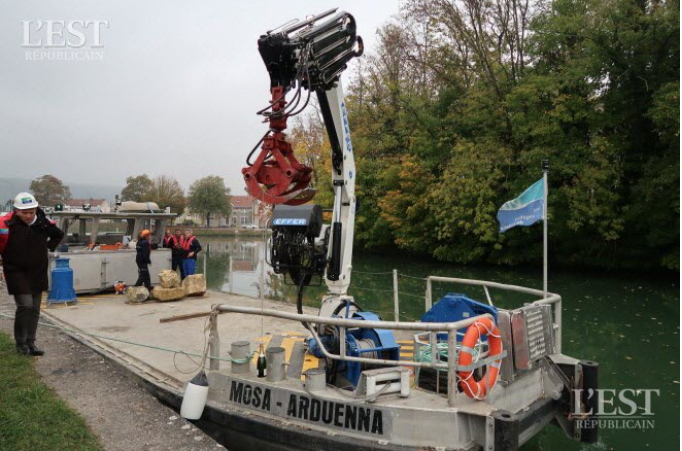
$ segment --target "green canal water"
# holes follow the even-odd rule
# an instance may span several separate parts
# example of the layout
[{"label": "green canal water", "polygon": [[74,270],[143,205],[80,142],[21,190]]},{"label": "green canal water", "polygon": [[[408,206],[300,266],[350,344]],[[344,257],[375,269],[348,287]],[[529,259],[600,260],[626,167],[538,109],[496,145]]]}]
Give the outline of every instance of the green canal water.
[{"label": "green canal water", "polygon": [[[657,389],[660,395],[652,394],[650,420],[642,430],[633,422],[601,430],[599,443],[591,445],[580,444],[566,438],[558,427],[548,427],[523,447],[523,451],[620,450],[678,450],[680,443],[680,327],[680,291],[677,281],[653,279],[642,277],[550,271],[549,290],[561,294],[563,301],[563,353],[578,358],[598,361],[600,365],[600,388],[617,390],[628,389]],[[378,312],[386,321],[394,318],[393,283],[392,269],[397,269],[401,320],[417,320],[424,311],[425,276],[432,275],[487,280],[530,287],[542,287],[541,268],[536,271],[485,267],[479,268],[422,261],[407,257],[382,257],[355,252],[351,287],[349,292],[364,309]],[[283,284],[264,260],[264,246],[262,241],[203,239],[209,249],[198,263],[199,272],[205,267],[208,285],[212,289],[257,297],[263,292],[265,297],[295,303],[295,287]],[[485,302],[484,293],[479,289],[440,283],[434,285],[434,302],[448,292],[465,292],[472,298]],[[495,305],[504,308],[517,307],[533,299],[491,291]],[[306,305],[316,306],[325,291],[324,287],[308,287],[304,297]],[[644,394],[635,398],[639,408],[637,416],[643,414]],[[631,408],[616,401],[613,407]]]}]

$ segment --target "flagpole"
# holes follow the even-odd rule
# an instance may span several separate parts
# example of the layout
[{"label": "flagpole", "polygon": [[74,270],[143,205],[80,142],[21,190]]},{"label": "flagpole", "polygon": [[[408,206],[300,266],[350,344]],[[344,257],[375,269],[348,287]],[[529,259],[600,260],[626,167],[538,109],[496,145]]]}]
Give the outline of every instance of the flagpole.
[{"label": "flagpole", "polygon": [[548,182],[549,160],[542,160],[543,181],[544,191],[543,226],[543,286],[544,298],[547,298],[548,288]]}]

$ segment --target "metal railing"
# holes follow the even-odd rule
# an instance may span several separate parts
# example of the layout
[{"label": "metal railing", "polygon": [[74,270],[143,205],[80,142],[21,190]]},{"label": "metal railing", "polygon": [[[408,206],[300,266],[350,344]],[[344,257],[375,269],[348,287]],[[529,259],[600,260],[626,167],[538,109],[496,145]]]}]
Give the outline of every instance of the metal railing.
[{"label": "metal railing", "polygon": [[[467,328],[479,319],[486,318],[493,319],[492,315],[486,314],[447,323],[384,321],[370,321],[293,313],[278,310],[236,306],[221,304],[214,307],[214,311],[273,317],[288,320],[312,324],[335,326],[339,328],[339,354],[333,353],[326,349],[314,327],[307,328],[319,345],[322,352],[327,359],[374,364],[433,368],[437,370],[447,370],[447,398],[449,407],[455,407],[458,394],[457,384],[458,380],[458,371],[472,371],[507,356],[507,350],[503,351],[501,355],[489,356],[484,355],[475,363],[465,366],[458,365],[458,349],[457,340],[458,330]],[[421,332],[428,335],[431,349],[431,361],[417,361],[396,360],[350,356],[346,355],[346,332],[348,328],[404,330]],[[538,305],[548,304],[553,307],[556,352],[561,353],[561,325],[562,321],[561,298],[558,294],[549,293],[545,298],[543,291],[519,286],[479,280],[429,276],[426,280],[425,311],[432,307],[432,282],[445,282],[482,287],[490,304],[493,305],[488,288],[503,290],[542,297],[531,304]],[[209,347],[210,370],[220,369],[220,360],[212,358],[220,356],[220,347],[217,322],[218,316],[214,315],[210,324]],[[448,359],[446,363],[440,361],[438,349],[438,333],[447,332],[447,343]]]},{"label": "metal railing", "polygon": [[488,288],[490,288],[520,293],[539,297],[541,298],[531,303],[537,305],[547,304],[552,306],[553,310],[553,327],[555,338],[555,345],[557,353],[562,353],[562,300],[560,295],[548,292],[545,298],[544,291],[515,285],[502,284],[495,282],[470,279],[453,278],[437,276],[428,276],[426,283],[425,306],[425,312],[432,308],[433,300],[432,282],[446,282],[472,286],[479,286],[483,288],[487,299],[490,305],[493,305]]},{"label": "metal railing", "polygon": [[[293,313],[270,309],[262,309],[254,307],[244,307],[221,304],[214,307],[214,311],[247,314],[272,317],[306,323],[334,326],[339,327],[340,353],[336,355],[325,348],[319,336],[313,327],[307,328],[317,342],[326,358],[334,360],[357,362],[370,364],[404,366],[425,367],[447,371],[448,403],[449,407],[455,407],[458,393],[457,385],[458,371],[471,371],[505,357],[506,351],[501,354],[479,360],[471,365],[463,366],[458,365],[457,330],[468,327],[479,319],[486,318],[492,319],[492,315],[486,314],[448,323],[399,322],[391,321],[370,321],[329,317],[322,317],[315,315]],[[345,332],[347,328],[382,329],[418,331],[429,333],[432,348],[431,361],[426,362],[359,357],[346,355]],[[210,324],[209,347],[210,370],[216,370],[220,368],[220,360],[211,358],[213,356],[219,357],[220,348],[217,324],[218,315],[214,315],[214,319]],[[447,332],[448,361],[444,363],[439,361],[439,354],[436,348],[437,334]]]}]

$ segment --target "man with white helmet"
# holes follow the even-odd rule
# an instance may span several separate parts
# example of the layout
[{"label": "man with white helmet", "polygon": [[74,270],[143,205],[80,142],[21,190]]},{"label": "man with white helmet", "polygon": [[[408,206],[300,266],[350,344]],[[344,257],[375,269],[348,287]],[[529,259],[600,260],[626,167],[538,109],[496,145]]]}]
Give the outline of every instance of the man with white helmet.
[{"label": "man with white helmet", "polygon": [[14,211],[0,218],[0,251],[8,292],[14,296],[17,308],[15,318],[14,330],[17,352],[23,355],[41,356],[45,353],[35,346],[37,328],[43,291],[48,290],[48,249],[54,252],[64,235],[54,222],[47,218],[32,193],[18,193],[14,201]]}]

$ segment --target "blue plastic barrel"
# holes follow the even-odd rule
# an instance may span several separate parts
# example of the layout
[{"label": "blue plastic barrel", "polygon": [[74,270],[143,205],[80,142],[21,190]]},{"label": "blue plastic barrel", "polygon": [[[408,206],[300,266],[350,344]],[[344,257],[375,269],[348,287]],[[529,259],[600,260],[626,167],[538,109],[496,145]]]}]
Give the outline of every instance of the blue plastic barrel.
[{"label": "blue plastic barrel", "polygon": [[77,298],[73,282],[73,271],[69,265],[69,258],[57,258],[55,261],[56,265],[51,274],[51,288],[47,300],[47,304],[56,303],[64,303],[75,302]]}]

